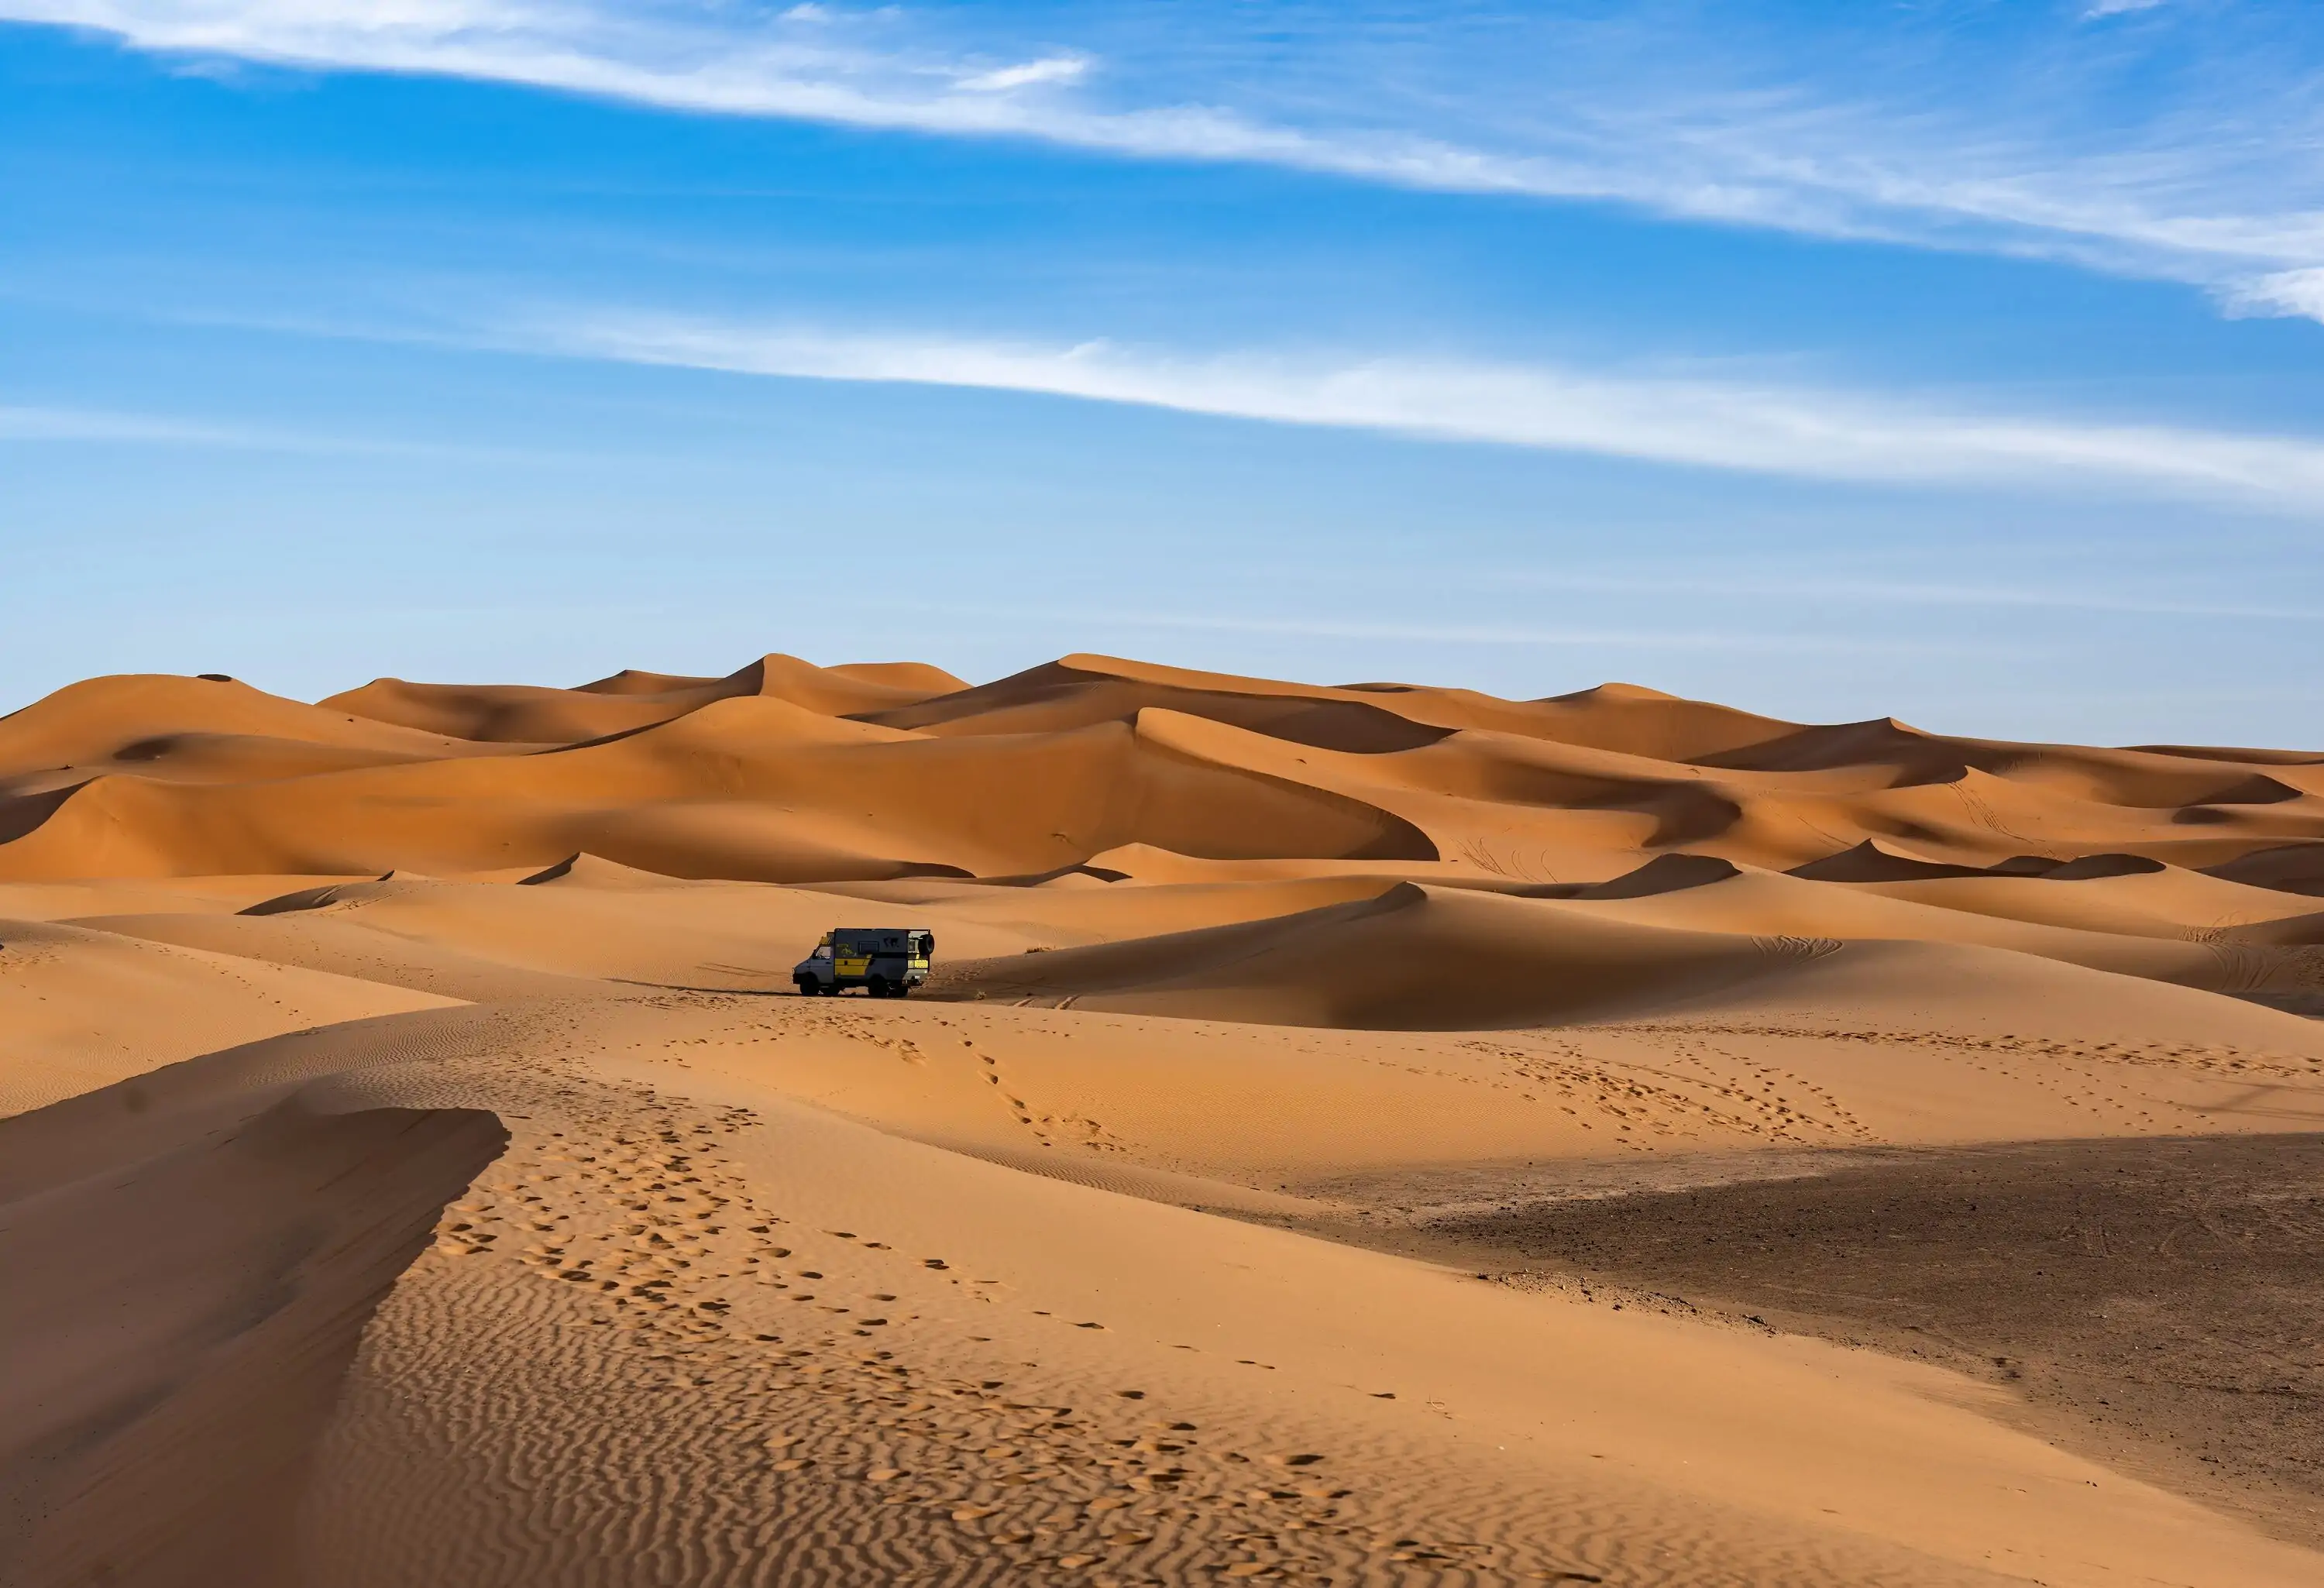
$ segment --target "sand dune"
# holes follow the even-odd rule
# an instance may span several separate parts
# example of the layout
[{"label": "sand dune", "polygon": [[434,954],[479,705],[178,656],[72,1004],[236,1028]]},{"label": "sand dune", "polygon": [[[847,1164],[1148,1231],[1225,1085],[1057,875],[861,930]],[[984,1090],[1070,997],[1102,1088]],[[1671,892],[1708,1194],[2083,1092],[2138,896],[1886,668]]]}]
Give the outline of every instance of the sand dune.
[{"label": "sand dune", "polygon": [[[2124,1304],[2157,1375],[2266,1393],[2274,1435],[2224,1483],[2199,1445],[2243,1403],[2129,1425],[2027,1396],[2003,1368],[1847,1349],[1623,1282],[1440,1260],[1431,1230],[1602,1196],[1908,1164],[1937,1147],[2278,1140],[2324,1131],[2324,757],[2292,751],[2039,745],[1933,735],[1895,722],[1803,725],[1618,684],[1527,701],[1403,684],[1307,686],[1079,655],[977,687],[911,663],[824,668],[773,654],[718,678],[629,670],[571,688],[377,681],[311,706],[218,679],[92,679],[0,719],[0,1579],[14,1584],[1201,1583],[2301,1583],[2324,1580],[2324,1491],[2297,1456],[2324,1440],[2297,1365],[2174,1356],[2197,1325]],[[835,925],[910,925],[936,934],[936,979],[908,1002],[796,998],[791,965]]]},{"label": "sand dune", "polygon": [[2153,870],[2092,877],[2047,873],[2050,887],[2022,887],[2013,879],[1972,879],[1889,883],[1867,890],[1892,898],[2089,930],[2179,936],[2202,936],[2296,919],[2309,912],[2301,900],[2276,890],[2255,888],[2173,867],[2158,867]]},{"label": "sand dune", "polygon": [[27,779],[55,779],[75,771],[87,775],[117,768],[148,769],[143,775],[164,775],[178,752],[209,743],[275,746],[287,756],[376,758],[380,762],[440,758],[464,752],[464,747],[441,734],[359,719],[356,716],[279,698],[235,681],[147,675],[98,679],[72,686],[0,719],[0,789],[13,789]]},{"label": "sand dune", "polygon": [[587,981],[370,928],[360,919],[318,910],[290,919],[281,916],[130,913],[86,917],[78,924],[121,937],[280,965],[300,968],[462,1002],[487,1002],[549,996],[586,996],[603,990]]},{"label": "sand dune", "polygon": [[[227,955],[69,925],[0,919],[0,1114],[22,1112],[199,1054],[290,1029],[444,1005],[446,997],[279,963]],[[217,918],[190,915],[163,919],[200,922]]]},{"label": "sand dune", "polygon": [[716,679],[629,671],[572,689],[520,686],[445,686],[387,679],[327,698],[320,706],[375,722],[401,725],[454,739],[518,746],[570,745],[670,721],[720,700],[758,697],[787,702],[826,716],[898,708],[965,687],[941,669],[911,666],[821,669],[789,656],[770,655]]},{"label": "sand dune", "polygon": [[2218,877],[2264,888],[2324,897],[2324,845],[2310,842],[2249,851],[2205,868]]},{"label": "sand dune", "polygon": [[[14,1581],[211,1582],[291,1586],[311,1581],[296,1537],[296,1514],[313,1456],[372,1309],[423,1247],[442,1205],[498,1153],[506,1137],[489,1113],[400,1109],[318,1113],[291,1097],[234,1122],[124,1144],[105,1110],[0,1123],[0,1150],[13,1171],[0,1186],[0,1265],[17,1279],[0,1292],[0,1337],[9,1341],[8,1371],[0,1381],[0,1459],[9,1474],[9,1522],[0,1540]],[[42,1176],[28,1189],[15,1152],[25,1130],[39,1130]],[[60,1156],[60,1136],[81,1150]]]},{"label": "sand dune", "polygon": [[945,989],[972,995],[1070,1001],[1093,1008],[1182,1013],[1222,1020],[1368,1029],[1489,1028],[1595,1020],[1669,1001],[1691,1003],[1806,961],[1827,946],[1575,919],[1533,901],[1402,882],[1379,897],[1262,920],[1000,961],[968,962],[948,975]]},{"label": "sand dune", "polygon": [[0,883],[0,919],[28,920],[62,920],[112,910],[231,914],[273,897],[307,887],[368,878],[246,875],[220,877],[156,878],[135,882],[101,878],[51,883]]},{"label": "sand dune", "polygon": [[[991,878],[1040,876],[1135,846],[1196,861],[1434,863],[1434,875],[1600,882],[1673,848],[1826,880],[1901,881],[1930,865],[1971,869],[2116,853],[2191,867],[2255,863],[2263,852],[2292,853],[2324,830],[2324,799],[2307,764],[1941,739],[1887,723],[1810,729],[1615,687],[1532,704],[1397,686],[1318,690],[1079,657],[973,689],[935,674],[832,670],[771,657],[717,680],[640,675],[575,690],[377,683],[313,707],[201,681],[98,680],[25,708],[0,736],[20,791],[0,813],[0,879],[410,870],[441,873],[552,864],[578,851],[662,874],[804,883],[945,873]],[[119,752],[166,743],[149,765]]]}]

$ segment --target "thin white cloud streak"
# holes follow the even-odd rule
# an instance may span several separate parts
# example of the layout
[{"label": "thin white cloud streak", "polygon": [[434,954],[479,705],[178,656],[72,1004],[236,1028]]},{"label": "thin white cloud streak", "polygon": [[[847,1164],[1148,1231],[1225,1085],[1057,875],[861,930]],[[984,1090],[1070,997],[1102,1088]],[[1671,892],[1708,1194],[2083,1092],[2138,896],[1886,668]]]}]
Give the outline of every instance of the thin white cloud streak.
[{"label": "thin white cloud streak", "polygon": [[[1386,356],[1342,362],[1250,353],[1178,357],[1095,342],[1064,347],[900,335],[847,335],[661,318],[582,314],[451,344],[519,352],[770,377],[1001,391],[1297,426],[1379,431],[1429,440],[1499,445],[1789,477],[1853,483],[2119,490],[2153,487],[2304,515],[2324,511],[2324,442],[2292,438],[1918,410],[1866,392]],[[523,462],[560,461],[564,453],[318,434],[130,412],[0,404],[0,444],[118,443],[302,453],[424,457]],[[1770,582],[1759,593],[1958,605],[2033,605],[2258,618],[2305,618],[2292,608],[2142,601],[2094,595],[1957,588],[1910,581]],[[1635,587],[1619,575],[1547,575],[1542,583],[1613,591]]]},{"label": "thin white cloud streak", "polygon": [[1085,75],[1089,62],[1077,57],[1051,57],[974,74],[958,79],[957,88],[973,92],[1002,92],[1039,84],[1072,82]]},{"label": "thin white cloud streak", "polygon": [[0,404],[0,443],[122,442],[204,447],[263,448],[280,445],[282,439],[254,431],[156,416],[111,411]]},{"label": "thin white cloud streak", "polygon": [[1061,347],[887,335],[843,335],[650,317],[565,317],[508,341],[515,348],[602,359],[770,376],[972,388],[1033,393],[1273,422],[1368,430],[1828,480],[1885,483],[2153,487],[2309,513],[2324,507],[2324,443],[2299,439],[1917,410],[1865,393],[1508,365],[1386,358],[1339,363],[1249,354],[1175,358],[1097,343]]},{"label": "thin white cloud streak", "polygon": [[803,5],[775,18],[687,5],[619,6],[586,0],[0,0],[0,18],[99,29],[145,51],[215,55],[302,67],[454,76],[599,96],[674,110],[808,120],[954,136],[1028,138],[1131,157],[1266,163],[1422,189],[1630,202],[1676,216],[1823,235],[2052,257],[2206,286],[2243,313],[2319,315],[2304,274],[2324,267],[2324,204],[2313,197],[2313,117],[2288,103],[2273,134],[2263,105],[2192,105],[2178,127],[2116,134],[2011,125],[1973,80],[1961,105],[1877,109],[1882,85],[1808,88],[1754,89],[1742,73],[1727,88],[1637,80],[1647,58],[1703,55],[1683,37],[1622,57],[1600,83],[1593,58],[1568,79],[1523,84],[1524,115],[1474,117],[1466,128],[1403,125],[1360,61],[1297,88],[1313,125],[1156,88],[1169,102],[1139,102],[1134,84],[1107,99],[1079,90],[1098,74],[1093,53],[1043,49],[1019,59],[973,57],[903,38],[897,14]]},{"label": "thin white cloud streak", "polygon": [[[1168,124],[1203,125],[1209,114],[1080,117],[1038,109],[1013,90],[1074,81],[1088,70],[1085,58],[1052,55],[1000,64],[852,47],[825,32],[839,14],[803,6],[779,19],[809,27],[747,33],[681,21],[646,6],[629,13],[551,0],[0,0],[0,19],[98,30],[148,51],[217,55],[294,67],[457,77],[589,94],[674,110],[803,119],[942,134],[1047,136],[1067,142],[1108,143],[1102,135],[1074,136],[1078,121],[1119,119],[1148,131],[1124,131],[1110,140],[1127,147],[1151,141],[1168,152]],[[1204,152],[1205,134],[1187,132],[1184,152]],[[1218,152],[1231,152],[1232,134],[1213,134]]]},{"label": "thin white cloud streak", "polygon": [[322,456],[345,456],[567,466],[604,456],[466,444],[341,436],[265,427],[219,424],[151,413],[41,406],[0,404],[0,445],[120,445]]}]

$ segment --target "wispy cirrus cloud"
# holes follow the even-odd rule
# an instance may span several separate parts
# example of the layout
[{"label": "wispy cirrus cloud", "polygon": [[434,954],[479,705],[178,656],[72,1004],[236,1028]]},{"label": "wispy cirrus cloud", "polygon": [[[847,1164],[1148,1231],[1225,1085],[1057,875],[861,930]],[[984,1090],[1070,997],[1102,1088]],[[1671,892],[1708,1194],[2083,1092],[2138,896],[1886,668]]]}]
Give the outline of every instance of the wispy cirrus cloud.
[{"label": "wispy cirrus cloud", "polygon": [[346,435],[281,426],[213,422],[168,414],[76,407],[0,403],[0,445],[122,445],[281,454],[566,464],[576,461],[576,454],[470,443]]},{"label": "wispy cirrus cloud", "polygon": [[2324,267],[2310,267],[2266,274],[2231,285],[2221,291],[2224,303],[2230,311],[2252,314],[2305,317],[2324,322]]},{"label": "wispy cirrus cloud", "polygon": [[924,13],[805,4],[784,9],[668,0],[0,0],[0,18],[99,29],[141,49],[331,69],[449,75],[595,95],[679,111],[814,120],[951,136],[1027,138],[1131,157],[1268,163],[1416,189],[1632,203],[1674,216],[1835,236],[2050,256],[2209,288],[2242,312],[2317,316],[2309,274],[2324,269],[2324,116],[2313,89],[2324,42],[2290,10],[2257,3],[2181,24],[2175,15],[2128,31],[2081,25],[2144,5],[2109,0],[1997,28],[1988,9],[1937,4],[1779,30],[1691,0],[1657,0],[1607,16],[1595,8],[1446,6],[1419,25],[1400,7],[1211,5]]},{"label": "wispy cirrus cloud", "polygon": [[[2080,420],[1962,404],[1915,404],[1872,391],[1674,374],[1389,355],[1353,356],[1253,350],[1192,354],[1098,341],[1051,345],[911,332],[873,332],[563,307],[552,312],[474,320],[465,328],[244,321],[325,336],[780,378],[1004,392],[1277,424],[1375,431],[1428,440],[1504,446],[1827,482],[2174,494],[2306,517],[2324,512],[2324,438]],[[545,458],[553,454],[209,424],[161,415],[0,404],[0,441],[119,441],[274,450]],[[1917,580],[1908,586],[1922,602],[2052,605],[2052,598],[1962,592]],[[2137,603],[2119,609],[2276,618],[2304,614],[2269,605]],[[1619,576],[1573,572],[1574,587],[1622,588]],[[1895,592],[1829,580],[1816,588],[1834,596]],[[2112,598],[2076,598],[2066,604],[2116,609]]]},{"label": "wispy cirrus cloud", "polygon": [[1090,64],[1084,57],[1052,56],[991,69],[973,72],[956,80],[956,87],[973,92],[1001,93],[1037,85],[1073,82],[1086,75]]},{"label": "wispy cirrus cloud", "polygon": [[126,442],[206,447],[262,448],[279,444],[281,439],[262,431],[182,420],[166,416],[73,408],[0,404],[0,442]]},{"label": "wispy cirrus cloud", "polygon": [[1093,342],[1058,346],[892,334],[844,333],[634,314],[564,314],[503,336],[502,345],[537,352],[770,376],[1010,391],[1272,422],[1370,430],[1824,480],[2150,489],[2242,501],[2302,514],[2324,510],[2324,440],[2148,425],[2116,424],[1917,407],[1864,392],[1638,374],[1393,357],[1351,360],[1254,353],[1180,355]]}]

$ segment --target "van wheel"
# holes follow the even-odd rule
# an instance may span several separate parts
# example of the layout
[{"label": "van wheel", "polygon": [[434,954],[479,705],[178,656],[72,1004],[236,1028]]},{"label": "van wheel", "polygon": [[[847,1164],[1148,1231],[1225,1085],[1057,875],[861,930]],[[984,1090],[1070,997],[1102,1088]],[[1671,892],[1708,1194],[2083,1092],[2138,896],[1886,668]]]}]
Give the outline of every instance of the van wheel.
[{"label": "van wheel", "polygon": [[890,986],[886,977],[879,975],[872,975],[866,983],[868,995],[875,999],[882,999],[890,996]]},{"label": "van wheel", "polygon": [[795,977],[795,987],[798,994],[801,996],[816,996],[819,990],[817,981],[810,976]]}]

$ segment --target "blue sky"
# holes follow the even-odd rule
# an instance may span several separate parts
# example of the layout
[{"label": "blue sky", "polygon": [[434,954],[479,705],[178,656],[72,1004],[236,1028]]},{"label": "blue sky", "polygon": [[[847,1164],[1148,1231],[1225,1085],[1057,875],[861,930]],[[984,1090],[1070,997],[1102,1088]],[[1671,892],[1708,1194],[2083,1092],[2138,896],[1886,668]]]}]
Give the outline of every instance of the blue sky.
[{"label": "blue sky", "polygon": [[625,665],[717,672],[770,648],[829,661],[913,657],[979,679],[1081,649],[1321,680],[1401,678],[1540,696],[1617,677],[1812,721],[1888,715],[1945,730],[2107,741],[2324,742],[2324,17],[2266,1],[1578,5],[1120,4],[878,6],[521,0],[0,0],[0,709],[96,671],[223,670],[309,697],[381,674],[572,682]]}]

